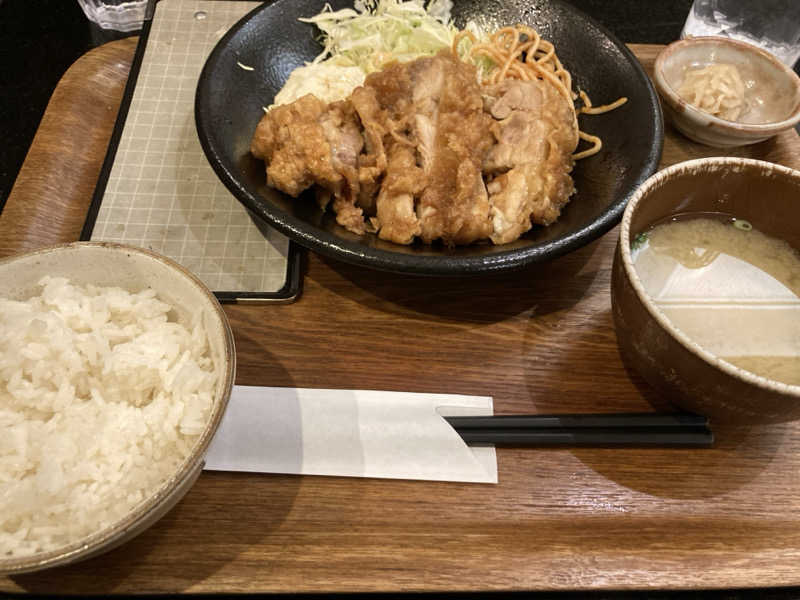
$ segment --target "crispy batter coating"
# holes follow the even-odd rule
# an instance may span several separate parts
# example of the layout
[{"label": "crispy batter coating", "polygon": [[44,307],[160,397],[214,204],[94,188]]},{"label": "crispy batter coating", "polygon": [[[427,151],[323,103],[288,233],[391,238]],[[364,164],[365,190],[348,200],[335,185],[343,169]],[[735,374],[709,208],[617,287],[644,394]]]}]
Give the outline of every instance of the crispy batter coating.
[{"label": "crispy batter coating", "polygon": [[310,94],[288,105],[275,107],[261,119],[251,143],[251,152],[266,162],[268,184],[296,197],[311,186],[316,186],[323,205],[330,200],[339,224],[357,234],[372,230],[382,239],[408,245],[418,238],[427,244],[439,240],[448,245],[460,245],[488,239],[497,244],[512,242],[536,224],[548,225],[555,220],[575,189],[569,174],[573,166],[572,154],[579,140],[574,107],[547,82],[507,80],[483,90],[477,82],[475,68],[444,49],[438,55],[401,64],[395,63],[371,75],[345,100],[327,105]]}]

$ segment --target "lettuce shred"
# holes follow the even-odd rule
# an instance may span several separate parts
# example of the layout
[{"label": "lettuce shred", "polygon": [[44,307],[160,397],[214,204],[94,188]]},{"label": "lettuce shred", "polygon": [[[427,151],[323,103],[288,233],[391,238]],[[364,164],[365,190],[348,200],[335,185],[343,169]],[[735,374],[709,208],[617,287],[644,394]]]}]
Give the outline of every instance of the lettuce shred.
[{"label": "lettuce shred", "polygon": [[327,3],[319,14],[299,20],[316,25],[322,32],[321,43],[325,49],[313,60],[314,65],[323,61],[344,66],[357,66],[367,74],[381,69],[390,61],[406,62],[424,56],[433,55],[443,48],[450,47],[457,31],[450,18],[451,0],[431,0],[425,7],[420,0],[356,0],[354,8],[335,11]]}]

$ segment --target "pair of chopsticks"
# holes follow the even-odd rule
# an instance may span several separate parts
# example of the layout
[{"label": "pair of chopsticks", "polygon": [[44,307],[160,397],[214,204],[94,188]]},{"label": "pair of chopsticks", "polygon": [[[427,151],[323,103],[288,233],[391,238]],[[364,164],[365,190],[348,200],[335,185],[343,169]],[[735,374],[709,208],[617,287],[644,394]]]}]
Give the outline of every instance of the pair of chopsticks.
[{"label": "pair of chopsticks", "polygon": [[621,446],[648,447],[710,447],[714,440],[706,417],[684,413],[667,414],[649,413],[612,413],[597,414],[474,416],[445,417],[446,421],[451,425],[468,445],[493,444],[503,446],[580,446],[617,447]]}]

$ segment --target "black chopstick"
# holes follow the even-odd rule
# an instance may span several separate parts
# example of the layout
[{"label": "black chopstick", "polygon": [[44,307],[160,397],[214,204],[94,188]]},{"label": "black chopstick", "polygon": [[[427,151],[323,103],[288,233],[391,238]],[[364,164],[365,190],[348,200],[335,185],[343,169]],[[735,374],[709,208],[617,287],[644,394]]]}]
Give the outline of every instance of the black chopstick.
[{"label": "black chopstick", "polygon": [[468,445],[490,444],[506,446],[549,446],[553,445],[590,446],[683,447],[710,447],[714,440],[706,417],[684,413],[663,414],[651,413],[613,413],[607,414],[523,415],[444,417]]}]

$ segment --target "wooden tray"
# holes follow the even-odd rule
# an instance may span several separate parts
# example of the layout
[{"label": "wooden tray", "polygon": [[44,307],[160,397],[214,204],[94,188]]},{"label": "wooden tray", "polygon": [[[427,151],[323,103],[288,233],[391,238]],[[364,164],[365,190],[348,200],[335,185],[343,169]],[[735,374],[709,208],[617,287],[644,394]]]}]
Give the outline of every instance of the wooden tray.
[{"label": "wooden tray", "polygon": [[[180,504],[142,536],[101,557],[71,567],[0,579],[0,591],[46,593],[389,591],[719,588],[800,585],[800,424],[716,430],[718,445],[711,450],[499,449],[499,486],[205,472]],[[237,339],[239,384],[380,389],[493,395],[497,412],[641,411],[665,408],[666,404],[620,361],[610,313],[610,269],[616,230],[593,244],[554,262],[517,273],[466,280],[419,279],[369,271],[309,255],[304,293],[296,303],[282,306],[226,306]],[[91,51],[68,71],[55,93],[0,221],[0,254],[6,255],[43,245],[77,239],[111,129],[135,41],[122,40]],[[794,131],[736,153],[800,168],[800,140]],[[668,128],[663,165],[718,152],[689,143]],[[646,66],[651,66],[660,46],[631,46]]]}]

